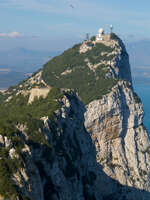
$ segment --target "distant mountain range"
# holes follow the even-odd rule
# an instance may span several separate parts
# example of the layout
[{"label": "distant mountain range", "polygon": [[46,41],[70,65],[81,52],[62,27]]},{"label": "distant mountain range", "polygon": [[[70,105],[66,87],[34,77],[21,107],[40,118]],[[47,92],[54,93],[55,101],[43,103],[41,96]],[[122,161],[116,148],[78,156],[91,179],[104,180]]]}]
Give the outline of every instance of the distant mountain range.
[{"label": "distant mountain range", "polygon": [[[27,73],[32,73],[40,68],[49,60],[53,57],[60,54],[62,52],[58,51],[44,51],[36,50],[21,48],[16,48],[5,51],[0,50],[0,88],[6,88],[10,86],[11,85],[16,84],[21,80],[25,78]],[[133,81],[137,83],[150,83],[150,40],[141,40],[141,41],[126,43],[126,47],[130,57],[131,68],[132,72]]]},{"label": "distant mountain range", "polygon": [[29,72],[33,72],[42,67],[42,65],[52,57],[57,55],[61,52],[55,52],[43,51],[33,50],[22,48],[15,48],[10,50],[4,51],[0,51],[0,68],[8,68],[14,71],[24,72],[29,73]]},{"label": "distant mountain range", "polygon": [[16,48],[14,49],[13,49],[5,51],[0,51],[0,89],[5,89],[12,85],[15,85],[20,81],[24,79],[30,74],[42,67],[42,65],[52,58],[52,57],[60,54],[60,52],[55,52],[43,51],[33,50],[22,48]]},{"label": "distant mountain range", "polygon": [[18,84],[19,82],[26,78],[27,78],[26,74],[22,72],[8,71],[10,72],[5,73],[7,72],[4,73],[0,72],[0,90],[2,89],[6,89],[11,86],[14,85]]}]

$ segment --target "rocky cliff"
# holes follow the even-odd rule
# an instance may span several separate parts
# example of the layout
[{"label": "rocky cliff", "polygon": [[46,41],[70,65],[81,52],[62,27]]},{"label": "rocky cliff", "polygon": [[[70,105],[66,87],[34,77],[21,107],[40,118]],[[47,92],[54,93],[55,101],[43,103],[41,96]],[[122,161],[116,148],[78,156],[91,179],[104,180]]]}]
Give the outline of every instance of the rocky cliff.
[{"label": "rocky cliff", "polygon": [[[107,39],[98,43],[95,41],[88,41],[84,44],[77,45],[60,56],[55,58],[46,64],[42,70],[20,84],[16,87],[10,88],[1,99],[0,114],[0,199],[9,200],[77,200],[147,200],[150,198],[150,184],[149,180],[150,166],[150,146],[148,134],[142,122],[143,114],[142,104],[140,100],[133,90],[128,55],[122,42],[116,35],[111,34]],[[82,51],[82,47],[87,50]],[[60,89],[54,89],[55,86]]]}]

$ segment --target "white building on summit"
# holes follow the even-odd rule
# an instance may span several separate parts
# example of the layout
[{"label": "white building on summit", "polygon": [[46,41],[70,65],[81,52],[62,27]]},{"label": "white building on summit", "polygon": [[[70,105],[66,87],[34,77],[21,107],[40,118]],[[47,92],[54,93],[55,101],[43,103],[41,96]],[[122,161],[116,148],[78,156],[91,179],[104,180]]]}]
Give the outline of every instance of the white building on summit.
[{"label": "white building on summit", "polygon": [[104,38],[104,29],[100,28],[98,31],[98,33],[96,39],[97,41],[105,39]]},{"label": "white building on summit", "polygon": [[97,43],[102,43],[107,46],[109,46],[113,44],[113,41],[111,40],[111,36],[113,28],[112,24],[111,26],[110,24],[110,33],[105,33],[105,32],[103,28],[100,28],[98,31],[98,35],[97,33],[96,37],[94,36],[93,35],[94,39],[93,38],[89,39],[89,34],[86,34],[86,40],[83,41],[80,47],[80,48],[79,52],[82,53],[88,52],[87,51],[92,49],[96,44]]}]

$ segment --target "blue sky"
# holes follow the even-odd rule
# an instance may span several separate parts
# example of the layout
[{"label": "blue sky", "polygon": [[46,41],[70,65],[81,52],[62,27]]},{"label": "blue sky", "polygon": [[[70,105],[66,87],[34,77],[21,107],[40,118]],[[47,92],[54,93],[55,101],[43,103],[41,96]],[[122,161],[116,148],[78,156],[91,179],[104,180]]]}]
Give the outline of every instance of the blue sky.
[{"label": "blue sky", "polygon": [[106,31],[109,31],[109,25],[113,24],[115,32],[124,39],[129,40],[134,40],[150,38],[150,15],[149,11],[150,7],[150,1],[148,0],[140,1],[142,0],[107,0],[109,1],[103,0],[0,0],[0,17],[1,21],[0,32],[0,50],[18,47],[22,47],[34,49],[38,49],[54,51],[66,49],[73,44],[81,40],[85,37],[85,33],[96,34],[98,29],[102,26]]}]

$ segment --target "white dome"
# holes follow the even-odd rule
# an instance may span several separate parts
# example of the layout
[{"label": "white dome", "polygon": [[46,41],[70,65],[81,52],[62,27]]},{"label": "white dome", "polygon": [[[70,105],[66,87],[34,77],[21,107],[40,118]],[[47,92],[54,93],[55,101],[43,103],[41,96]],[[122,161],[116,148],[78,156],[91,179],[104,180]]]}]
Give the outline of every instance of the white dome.
[{"label": "white dome", "polygon": [[110,25],[110,29],[112,30],[113,29],[113,25]]},{"label": "white dome", "polygon": [[101,28],[98,30],[99,34],[103,34],[104,33],[104,29]]}]

